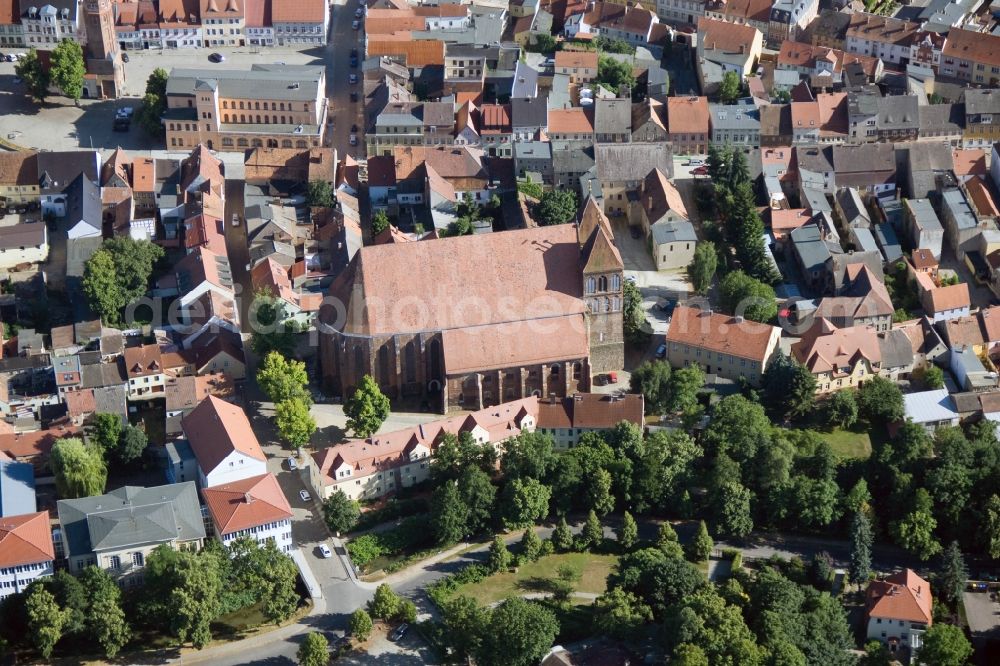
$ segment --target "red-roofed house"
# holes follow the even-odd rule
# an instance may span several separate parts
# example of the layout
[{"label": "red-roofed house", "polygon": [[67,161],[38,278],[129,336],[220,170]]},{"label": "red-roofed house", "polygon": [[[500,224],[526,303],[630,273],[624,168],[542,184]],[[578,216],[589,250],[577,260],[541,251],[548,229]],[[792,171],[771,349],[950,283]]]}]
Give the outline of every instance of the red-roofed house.
[{"label": "red-roofed house", "polygon": [[230,545],[234,539],[247,537],[255,540],[263,546],[268,540],[272,541],[281,552],[288,552],[292,549],[291,528],[291,508],[273,473],[265,474],[202,489],[203,499],[214,524],[216,537],[225,545]]},{"label": "red-roofed house", "polygon": [[900,647],[908,648],[912,651],[918,650],[923,643],[922,636],[932,624],[932,610],[933,602],[930,584],[910,569],[907,569],[871,583],[866,592],[866,606],[867,636],[869,640],[877,640],[887,645],[893,651]]},{"label": "red-roofed house", "polygon": [[34,579],[52,575],[55,556],[48,511],[21,515],[0,517],[0,600],[12,594],[22,592]]},{"label": "red-roofed house", "polygon": [[745,378],[752,384],[759,384],[765,367],[778,348],[781,330],[776,327],[696,308],[678,306],[675,310],[666,338],[668,362],[674,367],[683,367],[694,364],[701,366],[706,373],[733,380]]},{"label": "red-roofed house", "polygon": [[200,487],[206,488],[266,474],[266,458],[243,410],[239,407],[213,396],[209,396],[181,420],[181,426],[198,463]]},{"label": "red-roofed house", "polygon": [[320,499],[326,499],[339,489],[352,499],[367,499],[376,498],[416,484],[428,478],[430,460],[445,435],[467,435],[477,444],[498,446],[503,442],[524,432],[532,432],[536,427],[539,404],[537,397],[532,396],[472,412],[427,423],[403,430],[376,435],[368,439],[351,441],[322,450],[314,454],[310,470],[311,484]]}]

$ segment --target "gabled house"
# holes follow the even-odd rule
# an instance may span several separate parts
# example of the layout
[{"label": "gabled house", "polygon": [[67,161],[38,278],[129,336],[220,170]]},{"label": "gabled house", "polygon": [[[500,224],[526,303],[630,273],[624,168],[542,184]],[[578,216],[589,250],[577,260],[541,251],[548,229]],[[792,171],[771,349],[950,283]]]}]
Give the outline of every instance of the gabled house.
[{"label": "gabled house", "polygon": [[589,393],[581,393],[559,399],[555,398],[540,400],[538,404],[537,427],[538,431],[553,438],[556,448],[569,448],[577,445],[584,434],[588,432],[602,432],[612,429],[624,421],[641,428],[644,422],[644,403],[642,394],[626,394],[617,396]]},{"label": "gabled house", "polygon": [[[198,247],[185,256],[174,267],[173,275],[168,276],[160,283],[172,283],[178,296],[177,305],[180,318],[179,330],[185,347],[190,347],[201,335],[210,335],[223,328],[236,333],[240,331],[239,312],[233,287],[232,270],[227,256],[218,254],[206,247]],[[169,293],[169,284],[164,285]]]},{"label": "gabled house", "polygon": [[226,546],[236,539],[249,538],[262,545],[271,540],[280,552],[289,553],[293,547],[291,535],[291,508],[276,478],[270,472],[259,476],[251,477],[202,489],[202,496],[215,529],[215,537]]},{"label": "gabled house", "polygon": [[645,236],[651,238],[653,256],[658,270],[679,269],[688,266],[693,259],[697,238],[682,198],[673,183],[669,181],[659,169],[653,169],[645,178],[638,194],[638,205],[630,207],[630,218],[637,218]]},{"label": "gabled house", "polygon": [[162,397],[166,378],[159,345],[153,343],[135,347],[126,348],[124,354],[124,362],[128,380],[128,396],[130,400],[142,400]]},{"label": "gabled house", "polygon": [[868,640],[876,640],[888,646],[892,653],[903,648],[915,652],[923,645],[923,637],[926,631],[933,623],[932,609],[933,601],[930,584],[910,569],[906,569],[870,583],[867,589],[865,615]]},{"label": "gabled house", "polygon": [[324,449],[314,454],[310,466],[310,482],[317,495],[324,500],[340,489],[351,499],[375,499],[428,479],[431,459],[444,436],[470,437],[476,444],[498,448],[507,440],[523,432],[533,432],[537,424],[539,399],[533,396],[427,423],[403,430],[375,435],[368,439],[351,441]]},{"label": "gabled house", "polygon": [[814,375],[817,383],[816,394],[824,394],[857,386],[873,376],[882,376],[893,380],[912,371],[913,359],[910,342],[907,336],[890,331],[879,333],[873,326],[856,326],[837,328],[828,320],[816,319],[813,324],[791,348],[792,355]]},{"label": "gabled house", "polygon": [[205,488],[266,474],[266,459],[244,411],[239,407],[211,395],[201,401],[199,405],[181,419],[181,427],[198,462],[200,487]]},{"label": "gabled house", "polygon": [[146,559],[155,548],[163,544],[175,550],[188,548],[201,549],[205,536],[205,528],[194,482],[187,482],[150,488],[124,486],[103,495],[57,501],[57,508],[70,573],[78,574],[88,566],[98,566],[126,586],[141,584]]},{"label": "gabled house", "polygon": [[24,592],[29,584],[39,578],[53,575],[55,555],[48,511],[0,517],[0,600],[16,593]]}]

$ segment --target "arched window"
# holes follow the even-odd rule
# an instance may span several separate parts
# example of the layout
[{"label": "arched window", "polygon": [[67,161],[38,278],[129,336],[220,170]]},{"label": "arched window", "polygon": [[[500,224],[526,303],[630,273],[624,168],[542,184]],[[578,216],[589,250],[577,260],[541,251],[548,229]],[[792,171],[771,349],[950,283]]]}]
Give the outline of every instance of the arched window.
[{"label": "arched window", "polygon": [[291,148],[292,146],[292,141],[289,139],[283,139],[282,142],[282,148]]},{"label": "arched window", "polygon": [[605,312],[610,312],[611,310],[611,301],[609,298],[605,298],[604,301],[604,306]]},{"label": "arched window", "polygon": [[227,102],[228,101],[224,100],[222,102],[222,108],[225,109],[227,108]]},{"label": "arched window", "polygon": [[255,103],[255,109],[258,110],[260,109],[260,102],[258,101],[256,102]]},{"label": "arched window", "polygon": [[256,115],[256,122],[257,124],[261,124],[261,117],[258,113],[258,115]]},{"label": "arched window", "polygon": [[253,147],[263,147],[263,142],[262,140],[258,138],[253,138],[252,143]]},{"label": "arched window", "polygon": [[604,292],[608,291],[608,284],[607,277],[602,275],[598,280],[598,292]]},{"label": "arched window", "polygon": [[244,114],[240,114],[240,122],[241,124],[245,124],[245,118]]},{"label": "arched window", "polygon": [[558,378],[560,374],[560,366],[557,364],[553,364],[555,365],[550,366],[550,376],[553,378]]},{"label": "arched window", "polygon": [[620,310],[620,300],[617,296],[612,298],[612,309],[616,312]]},{"label": "arched window", "polygon": [[245,102],[241,101],[239,103],[239,109],[242,110],[244,109],[244,103]]},{"label": "arched window", "polygon": [[621,289],[621,277],[617,274],[613,274],[611,280],[611,287],[612,291],[617,291]]},{"label": "arched window", "polygon": [[308,145],[306,141],[302,140],[298,140],[297,142],[296,140],[296,148],[304,149],[308,147]]},{"label": "arched window", "polygon": [[283,114],[280,118],[281,124],[286,124],[285,117]]},{"label": "arched window", "polygon": [[229,114],[225,114],[224,113],[223,118],[224,123],[229,123]]},{"label": "arched window", "polygon": [[237,139],[237,146],[240,147],[247,147],[248,143],[246,139],[241,137]]},{"label": "arched window", "polygon": [[277,104],[276,102],[272,102],[271,105],[271,110],[277,110]]},{"label": "arched window", "polygon": [[233,146],[233,142],[232,138],[228,137],[223,137],[222,141],[222,145],[225,146],[229,146],[229,147]]},{"label": "arched window", "polygon": [[285,105],[282,101],[282,103],[280,103],[280,110],[283,111],[285,110]]},{"label": "arched window", "polygon": [[573,364],[573,380],[580,380],[582,376],[582,365],[579,361]]},{"label": "arched window", "polygon": [[596,280],[592,277],[587,277],[587,284],[586,293],[594,293],[596,286]]},{"label": "arched window", "polygon": [[430,343],[429,347],[430,351],[428,355],[428,370],[427,375],[432,379],[441,379],[442,358],[441,345],[439,339],[433,339]]}]

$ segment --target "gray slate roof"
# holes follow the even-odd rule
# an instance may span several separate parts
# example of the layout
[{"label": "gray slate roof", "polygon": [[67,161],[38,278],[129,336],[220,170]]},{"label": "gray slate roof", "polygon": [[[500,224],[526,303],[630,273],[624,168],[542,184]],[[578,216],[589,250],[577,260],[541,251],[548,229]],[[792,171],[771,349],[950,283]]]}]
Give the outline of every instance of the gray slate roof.
[{"label": "gray slate roof", "polygon": [[82,174],[93,183],[97,183],[99,178],[100,166],[99,154],[95,151],[60,151],[58,152],[40,152],[37,156],[38,179],[41,195],[61,193],[72,184],[75,179]]},{"label": "gray slate roof", "polygon": [[1000,90],[990,89],[966,89],[964,93],[965,109],[967,115],[980,114],[996,114],[1000,113]]},{"label": "gray slate roof", "polygon": [[320,66],[291,66],[254,64],[250,70],[203,69],[189,69],[175,68],[171,70],[167,85],[167,95],[191,95],[197,88],[207,86],[218,87],[221,96],[240,99],[257,99],[264,95],[270,99],[310,102],[326,91],[318,91],[320,79],[324,76],[324,68]]},{"label": "gray slate roof", "polygon": [[547,96],[543,96],[533,98],[511,98],[511,124],[513,129],[524,128],[543,128],[547,126],[548,113]]},{"label": "gray slate roof", "polygon": [[883,366],[891,368],[905,367],[913,363],[913,351],[910,339],[903,331],[894,329],[879,335],[879,344]]},{"label": "gray slate roof", "polygon": [[599,179],[604,182],[641,181],[652,169],[657,168],[669,178],[672,177],[673,158],[667,143],[628,143],[626,144],[599,144],[595,146],[595,160]]},{"label": "gray slate roof", "polygon": [[57,508],[69,555],[77,555],[136,546],[200,539],[206,537],[195,482],[185,482],[149,488],[125,486],[104,495],[58,501]]},{"label": "gray slate roof", "polygon": [[596,99],[594,106],[594,128],[595,134],[625,134],[631,132],[632,108],[630,99]]},{"label": "gray slate roof", "polygon": [[672,222],[658,222],[652,225],[651,229],[654,242],[658,245],[666,243],[679,242],[696,242],[697,238],[693,224],[688,221],[676,221]]}]

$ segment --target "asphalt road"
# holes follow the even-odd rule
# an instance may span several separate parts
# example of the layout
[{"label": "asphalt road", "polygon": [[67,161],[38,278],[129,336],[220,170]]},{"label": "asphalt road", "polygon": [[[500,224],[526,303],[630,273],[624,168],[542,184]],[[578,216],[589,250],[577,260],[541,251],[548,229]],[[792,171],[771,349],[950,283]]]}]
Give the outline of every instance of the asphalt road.
[{"label": "asphalt road", "polygon": [[[247,233],[247,226],[244,207],[244,181],[240,179],[227,179],[225,183],[225,209],[223,223],[225,227],[226,247],[236,291],[241,328],[246,333],[250,332],[248,312],[253,293],[248,266],[250,260]],[[239,225],[233,226],[232,221],[234,214],[239,218]]]},{"label": "asphalt road", "polygon": [[[328,144],[337,149],[339,155],[364,156],[364,143],[362,131],[358,131],[358,146],[349,146],[349,140],[352,125],[357,125],[362,129],[363,103],[363,88],[360,65],[364,58],[363,29],[355,31],[351,25],[355,19],[354,14],[358,7],[354,0],[336,0],[331,6],[330,34],[324,53],[330,114],[334,121],[332,127],[328,127]],[[359,68],[350,68],[350,54],[352,49],[358,49]],[[349,84],[349,76],[353,73],[359,77],[359,84]],[[357,92],[359,101],[351,103],[350,92]]]}]

